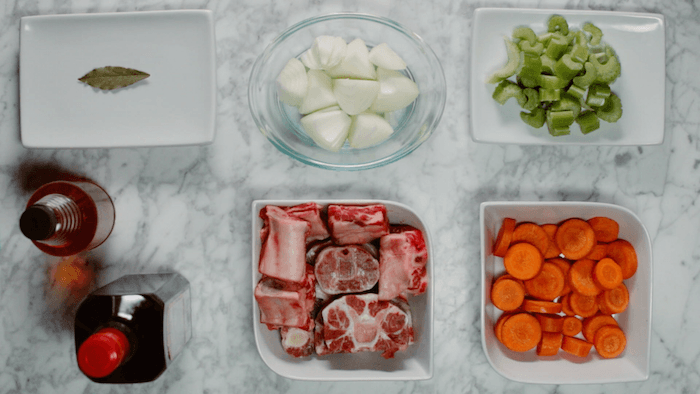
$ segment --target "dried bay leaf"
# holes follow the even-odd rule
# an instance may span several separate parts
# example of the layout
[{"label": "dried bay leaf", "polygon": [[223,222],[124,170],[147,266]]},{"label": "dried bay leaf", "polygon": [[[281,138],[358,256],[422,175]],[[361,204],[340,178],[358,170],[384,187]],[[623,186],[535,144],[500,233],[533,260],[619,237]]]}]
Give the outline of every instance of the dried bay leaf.
[{"label": "dried bay leaf", "polygon": [[112,90],[128,86],[149,77],[150,74],[133,69],[115,66],[105,66],[107,67],[96,68],[89,72],[78,80],[98,89],[107,90]]}]

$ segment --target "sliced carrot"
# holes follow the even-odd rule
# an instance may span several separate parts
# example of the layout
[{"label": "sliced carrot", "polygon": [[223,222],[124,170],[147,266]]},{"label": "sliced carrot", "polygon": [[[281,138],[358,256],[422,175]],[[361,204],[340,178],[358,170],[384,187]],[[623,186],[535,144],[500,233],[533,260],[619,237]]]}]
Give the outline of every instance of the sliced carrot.
[{"label": "sliced carrot", "polygon": [[549,259],[557,257],[561,254],[561,251],[554,240],[554,236],[558,228],[557,224],[545,224],[541,226],[547,235],[549,239],[549,248],[545,251],[544,256],[545,259]]},{"label": "sliced carrot", "polygon": [[504,257],[504,263],[506,271],[511,275],[518,279],[525,280],[535,277],[540,270],[543,263],[543,258],[541,252],[534,246],[528,243],[521,243],[515,244],[509,247]]},{"label": "sliced carrot", "polygon": [[623,312],[627,307],[629,303],[629,293],[626,284],[622,283],[614,289],[604,291],[597,296],[597,304],[602,313],[610,315]]},{"label": "sliced carrot", "polygon": [[561,347],[563,339],[563,335],[561,333],[549,332],[543,332],[542,337],[536,348],[536,354],[539,356],[552,356],[556,355]]},{"label": "sliced carrot", "polygon": [[598,310],[598,301],[595,296],[588,296],[582,295],[579,293],[573,292],[569,294],[568,301],[572,311],[577,315],[583,317],[589,317],[595,315]]},{"label": "sliced carrot", "polygon": [[499,279],[493,284],[491,291],[491,301],[496,307],[504,311],[511,311],[520,307],[525,297],[525,289],[521,283],[513,279]]},{"label": "sliced carrot", "polygon": [[582,340],[578,338],[568,336],[564,336],[562,342],[561,349],[573,355],[580,357],[586,357],[589,353],[593,345],[592,343]]},{"label": "sliced carrot", "polygon": [[563,321],[562,330],[562,334],[569,336],[574,336],[581,332],[582,328],[582,321],[577,318],[573,316],[567,316],[562,319]]},{"label": "sliced carrot", "polygon": [[539,272],[534,278],[524,281],[525,289],[530,296],[543,300],[552,301],[559,296],[563,289],[566,281],[564,274],[560,268],[556,264],[548,262],[544,262]]},{"label": "sliced carrot", "polygon": [[577,260],[583,258],[590,253],[596,243],[595,233],[588,223],[580,219],[573,218],[567,220],[560,225],[555,235],[555,241],[565,257],[572,260]]},{"label": "sliced carrot", "polygon": [[612,289],[620,285],[623,280],[621,267],[610,258],[603,258],[595,264],[593,272],[593,278],[595,283],[599,288],[606,289]]},{"label": "sliced carrot", "polygon": [[512,243],[525,242],[533,245],[538,248],[542,255],[544,255],[548,248],[550,243],[549,238],[544,230],[539,225],[532,223],[522,223],[517,225],[513,233]]},{"label": "sliced carrot", "polygon": [[499,276],[494,283],[494,284],[501,280],[508,279],[513,280],[521,284],[522,285],[524,285],[522,280],[516,278],[509,274],[506,273]]},{"label": "sliced carrot", "polygon": [[638,262],[636,252],[633,246],[626,240],[619,239],[608,244],[607,249],[607,256],[613,259],[622,269],[623,279],[629,279],[636,273]]},{"label": "sliced carrot", "polygon": [[595,283],[593,277],[593,272],[596,262],[592,260],[582,259],[573,263],[568,273],[567,280],[573,291],[586,296],[595,296],[601,292],[601,290]]},{"label": "sliced carrot", "polygon": [[507,250],[510,245],[512,238],[514,228],[515,230],[516,221],[511,218],[504,218],[504,219],[498,233],[494,246],[493,252],[494,256],[504,257]]},{"label": "sliced carrot", "polygon": [[498,318],[496,324],[494,325],[494,329],[495,335],[498,340],[502,342],[501,336],[502,330],[503,325],[508,318],[514,314],[513,312],[505,312]]},{"label": "sliced carrot", "polygon": [[619,224],[614,220],[607,217],[593,217],[587,221],[589,225],[593,228],[596,238],[598,242],[612,242],[618,238],[619,230]]},{"label": "sliced carrot", "polygon": [[604,326],[609,325],[618,325],[617,321],[611,316],[602,314],[597,314],[597,315],[584,319],[582,326],[582,333],[585,339],[590,342],[594,342],[595,334],[598,329]]},{"label": "sliced carrot", "polygon": [[539,313],[534,316],[538,319],[540,325],[543,332],[561,332],[563,324],[563,317],[558,315],[552,314],[543,314]]},{"label": "sliced carrot", "polygon": [[624,350],[626,346],[626,337],[623,331],[616,325],[607,325],[598,329],[595,334],[594,343],[596,350],[601,357],[606,358],[614,358],[620,355]]},{"label": "sliced carrot", "polygon": [[[549,262],[557,265],[561,269],[563,273],[565,278],[567,278],[569,269],[571,265],[569,261],[561,258],[553,258],[545,261],[545,262]],[[563,289],[559,295],[562,296],[567,294],[572,291],[568,283],[568,279],[565,281]]]},{"label": "sliced carrot", "polygon": [[501,339],[503,344],[511,350],[519,352],[524,352],[536,347],[541,338],[542,332],[539,323],[535,317],[527,313],[520,313],[512,315],[504,322],[501,331]]},{"label": "sliced carrot", "polygon": [[561,312],[563,306],[559,303],[549,301],[535,300],[525,299],[522,304],[522,308],[524,311],[536,313],[556,314]]},{"label": "sliced carrot", "polygon": [[606,257],[607,255],[607,243],[604,243],[598,242],[593,248],[591,251],[585,258],[591,260],[598,261]]},{"label": "sliced carrot", "polygon": [[560,297],[559,302],[561,305],[561,309],[563,313],[567,316],[573,316],[577,314],[571,309],[571,308],[569,300],[569,297],[571,293],[570,293]]}]

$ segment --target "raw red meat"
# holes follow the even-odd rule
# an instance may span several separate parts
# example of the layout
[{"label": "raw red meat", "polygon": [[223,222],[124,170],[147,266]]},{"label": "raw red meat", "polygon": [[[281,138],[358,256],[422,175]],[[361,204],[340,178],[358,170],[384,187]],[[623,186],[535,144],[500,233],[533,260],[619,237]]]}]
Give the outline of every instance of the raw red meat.
[{"label": "raw red meat", "polygon": [[264,277],[259,281],[254,291],[254,295],[260,310],[260,322],[267,325],[270,331],[281,327],[295,327],[307,330],[311,328],[313,323],[311,314],[314,309],[315,299],[315,278],[312,267],[307,265],[305,280],[299,284],[282,281],[274,278]]},{"label": "raw red meat", "polygon": [[405,350],[415,340],[410,311],[407,304],[403,300],[383,301],[378,300],[377,295],[369,293],[360,295],[345,295],[328,304],[317,316],[315,334],[315,347],[317,354],[322,355],[337,353],[354,353],[364,351],[381,351],[384,358],[392,358],[397,351]]},{"label": "raw red meat", "polygon": [[320,240],[330,237],[330,234],[321,216],[321,212],[322,206],[319,204],[314,202],[311,202],[284,208],[289,215],[296,218],[304,220],[310,223],[311,227],[306,239],[307,244],[313,241]]},{"label": "raw red meat", "polygon": [[318,254],[314,270],[317,281],[324,293],[332,295],[363,292],[373,288],[379,278],[379,262],[365,249],[358,245],[347,245],[343,246],[329,246],[325,248]]},{"label": "raw red meat", "polygon": [[392,226],[391,233],[380,238],[380,259],[379,300],[391,300],[399,296],[418,295],[426,292],[428,281],[426,266],[428,254],[422,232],[410,226]]},{"label": "raw red meat", "polygon": [[259,272],[264,275],[283,280],[298,283],[304,281],[306,262],[306,238],[312,225],[304,220],[292,217],[279,207],[267,206],[259,213],[264,222],[263,229],[261,231],[262,245],[259,263]]},{"label": "raw red meat", "polygon": [[280,327],[281,343],[283,348],[288,354],[298,358],[310,356],[314,350],[314,327],[312,327],[307,330],[294,327]]},{"label": "raw red meat", "polygon": [[328,225],[333,239],[338,245],[355,244],[364,244],[389,233],[389,224],[385,205],[380,204],[362,206],[340,205],[328,205]]}]

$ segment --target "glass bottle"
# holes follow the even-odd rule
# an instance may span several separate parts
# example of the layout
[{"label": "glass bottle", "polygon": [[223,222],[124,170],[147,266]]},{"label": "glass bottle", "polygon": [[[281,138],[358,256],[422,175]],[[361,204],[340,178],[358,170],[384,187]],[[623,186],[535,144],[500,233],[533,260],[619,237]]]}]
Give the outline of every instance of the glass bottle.
[{"label": "glass bottle", "polygon": [[20,218],[20,228],[23,234],[33,242],[39,249],[48,254],[56,256],[69,256],[97,247],[105,241],[113,229],[115,218],[115,212],[113,202],[107,193],[100,187],[93,183],[83,182],[56,181],[46,184],[35,191],[28,201],[26,209]]},{"label": "glass bottle", "polygon": [[91,380],[101,383],[136,383],[152,381],[160,376],[183,349],[191,336],[191,319],[190,284],[184,277],[177,273],[127,275],[89,294],[78,308],[75,319],[75,339],[77,362],[80,369]]}]

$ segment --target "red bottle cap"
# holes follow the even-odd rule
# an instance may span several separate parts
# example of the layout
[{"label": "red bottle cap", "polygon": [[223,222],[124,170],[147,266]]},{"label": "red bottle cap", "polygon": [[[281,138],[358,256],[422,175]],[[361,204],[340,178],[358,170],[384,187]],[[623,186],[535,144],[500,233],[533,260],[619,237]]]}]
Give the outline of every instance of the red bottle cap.
[{"label": "red bottle cap", "polygon": [[85,375],[95,378],[101,378],[110,375],[122,362],[126,356],[129,350],[129,343],[125,334],[114,328],[104,328],[89,337],[81,344],[77,355],[79,367]]}]

